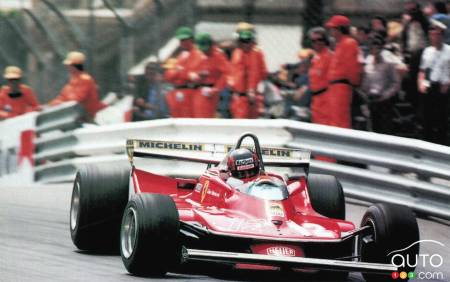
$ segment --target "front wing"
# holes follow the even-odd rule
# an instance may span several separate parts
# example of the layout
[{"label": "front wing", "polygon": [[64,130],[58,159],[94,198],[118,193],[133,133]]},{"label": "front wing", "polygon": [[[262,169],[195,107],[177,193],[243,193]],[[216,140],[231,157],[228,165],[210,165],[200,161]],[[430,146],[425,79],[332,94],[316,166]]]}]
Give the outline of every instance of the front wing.
[{"label": "front wing", "polygon": [[288,257],[267,255],[217,251],[190,249],[183,249],[183,258],[187,261],[203,261],[212,262],[235,263],[239,263],[258,264],[284,267],[299,268],[306,268],[322,270],[343,271],[352,271],[370,273],[387,274],[398,270],[396,266],[389,264],[370,263],[364,262],[324,259],[300,257]]}]

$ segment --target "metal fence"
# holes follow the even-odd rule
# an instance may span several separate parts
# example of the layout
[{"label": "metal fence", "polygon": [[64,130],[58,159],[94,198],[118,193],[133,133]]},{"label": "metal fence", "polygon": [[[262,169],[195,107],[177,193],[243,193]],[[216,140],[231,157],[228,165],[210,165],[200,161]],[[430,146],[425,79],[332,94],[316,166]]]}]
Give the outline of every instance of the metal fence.
[{"label": "metal fence", "polygon": [[[68,50],[84,50],[88,56],[88,69],[98,80],[102,93],[123,90],[126,71],[134,64],[153,53],[163,46],[172,35],[175,28],[182,24],[192,26],[200,22],[229,24],[229,27],[222,28],[212,27],[217,39],[232,38],[232,32],[235,24],[240,21],[248,21],[256,23],[259,27],[263,47],[278,51],[270,54],[280,54],[281,58],[268,59],[269,61],[289,63],[297,59],[296,55],[302,35],[302,30],[321,23],[323,19],[334,13],[350,14],[356,22],[363,20],[367,23],[367,15],[381,14],[390,17],[400,17],[403,1],[398,0],[382,1],[349,1],[285,0],[281,1],[259,0],[190,0],[186,1],[166,0],[133,1],[121,0],[83,1],[55,0],[31,1],[31,9],[17,1],[17,9],[0,13],[0,37],[4,43],[0,49],[0,68],[10,64],[18,65],[27,70],[27,79],[38,92],[40,99],[44,102],[55,96],[67,77],[60,61]],[[284,32],[287,36],[280,36]]]},{"label": "metal fence", "polygon": [[[157,52],[172,36],[175,29],[181,25],[195,26],[198,31],[209,31],[217,41],[233,40],[233,32],[238,21],[249,21],[255,23],[259,43],[265,53],[269,71],[277,71],[281,64],[298,62],[298,51],[301,45],[306,45],[304,38],[305,32],[309,27],[322,24],[330,15],[338,13],[350,16],[355,26],[368,26],[370,19],[376,15],[381,15],[389,19],[401,20],[404,0],[377,0],[373,1],[355,0],[285,0],[281,1],[263,0],[143,0],[139,1],[123,0],[85,0],[81,1],[63,0],[41,0],[32,2],[32,8],[19,5],[17,10],[3,13],[0,17],[0,39],[3,43],[0,47],[0,69],[11,63],[26,69],[26,81],[37,91],[40,101],[44,103],[56,96],[67,79],[67,73],[61,61],[67,51],[78,49],[84,51],[88,56],[87,64],[88,70],[97,79],[101,96],[111,91],[120,92],[131,91],[127,86],[127,73],[130,68],[146,57]],[[416,116],[417,111],[406,101],[400,100],[397,104],[403,107],[396,109],[397,115],[392,118],[396,128],[392,132],[398,135],[419,137]]]}]

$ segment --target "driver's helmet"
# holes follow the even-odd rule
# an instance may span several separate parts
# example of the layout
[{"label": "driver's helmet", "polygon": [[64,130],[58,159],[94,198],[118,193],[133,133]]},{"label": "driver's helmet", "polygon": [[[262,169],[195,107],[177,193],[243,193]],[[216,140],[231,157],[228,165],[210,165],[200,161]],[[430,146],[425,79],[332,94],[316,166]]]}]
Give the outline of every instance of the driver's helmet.
[{"label": "driver's helmet", "polygon": [[244,179],[253,177],[259,175],[260,169],[260,161],[256,153],[252,152],[250,149],[244,148],[238,148],[240,149],[233,150],[228,157],[228,161],[227,165],[230,172],[233,177],[240,179]]}]

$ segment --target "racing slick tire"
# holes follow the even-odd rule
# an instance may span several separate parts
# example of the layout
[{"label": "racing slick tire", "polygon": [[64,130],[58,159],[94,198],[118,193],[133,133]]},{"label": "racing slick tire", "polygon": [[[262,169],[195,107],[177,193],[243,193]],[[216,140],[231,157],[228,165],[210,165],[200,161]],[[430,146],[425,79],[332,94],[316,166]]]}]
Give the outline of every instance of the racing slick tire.
[{"label": "racing slick tire", "polygon": [[129,166],[106,164],[104,165],[88,165],[82,168],[77,172],[72,193],[70,213],[70,231],[72,240],[76,247],[81,250],[97,252],[118,252],[121,219],[123,212],[128,200],[129,188],[129,178],[130,170]]},{"label": "racing slick tire", "polygon": [[309,174],[307,179],[308,187],[308,193],[310,198],[311,204],[315,211],[324,216],[329,218],[340,219],[345,220],[345,200],[343,190],[341,184],[336,177],[331,175],[317,174]]},{"label": "racing slick tire", "polygon": [[167,271],[175,268],[181,263],[181,247],[179,235],[180,226],[179,221],[179,215],[174,202],[171,197],[166,195],[142,193],[143,194],[136,194],[131,198],[126,207],[123,216],[120,235],[120,251],[123,262],[128,272],[134,275],[141,276],[159,277],[165,275]]},{"label": "racing slick tire", "polygon": [[[401,256],[405,261],[405,268],[400,268],[399,272],[404,271],[408,273],[416,267],[409,267],[406,261],[407,257],[411,258],[410,264],[413,265],[417,264],[417,256],[419,252],[419,231],[416,218],[410,208],[403,206],[383,203],[370,206],[363,217],[361,222],[361,226],[371,226],[373,231],[369,234],[364,236],[360,239],[358,244],[362,262],[386,263],[389,264],[393,262],[397,265],[401,265],[401,261],[397,261]],[[386,275],[382,275],[362,273],[366,281],[392,281],[391,274]]]}]

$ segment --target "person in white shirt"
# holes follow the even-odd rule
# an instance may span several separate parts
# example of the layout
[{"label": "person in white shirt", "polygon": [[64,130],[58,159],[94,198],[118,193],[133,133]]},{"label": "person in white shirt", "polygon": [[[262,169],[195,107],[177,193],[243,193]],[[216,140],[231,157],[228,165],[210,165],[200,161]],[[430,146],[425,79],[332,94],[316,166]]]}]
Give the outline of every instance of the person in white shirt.
[{"label": "person in white shirt", "polygon": [[432,20],[429,31],[430,45],[424,51],[421,58],[420,71],[418,77],[418,88],[420,93],[424,94],[424,140],[444,145],[448,145],[447,135],[448,127],[448,119],[449,113],[448,109],[450,81],[450,46],[443,42],[446,26],[440,22]]},{"label": "person in white shirt", "polygon": [[392,134],[393,103],[392,98],[397,94],[401,87],[401,83],[399,75],[395,65],[384,58],[382,53],[382,49],[385,43],[383,37],[379,36],[376,34],[372,34],[369,40],[369,54],[366,59],[366,63],[364,69],[363,77],[360,89],[360,93],[368,103],[371,114],[372,129],[375,132],[387,134]]}]

